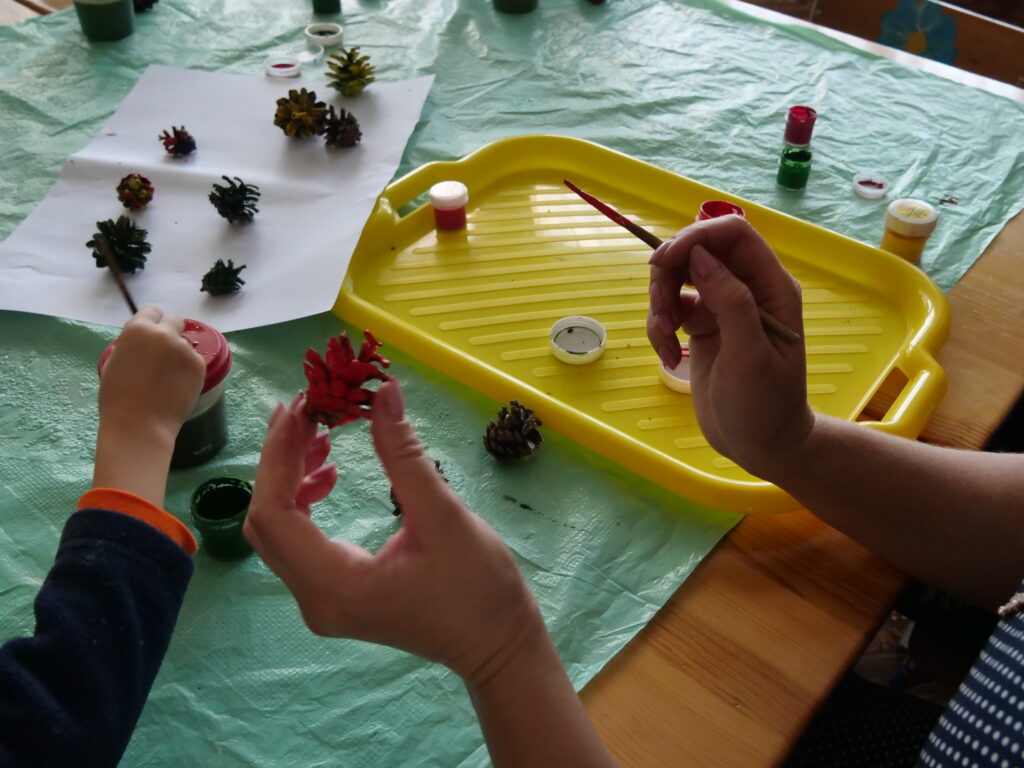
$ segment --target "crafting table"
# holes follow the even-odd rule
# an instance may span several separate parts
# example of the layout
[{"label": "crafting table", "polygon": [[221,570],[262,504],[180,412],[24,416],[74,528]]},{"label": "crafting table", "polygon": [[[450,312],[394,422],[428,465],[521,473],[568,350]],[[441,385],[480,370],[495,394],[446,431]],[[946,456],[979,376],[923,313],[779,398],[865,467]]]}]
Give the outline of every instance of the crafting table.
[{"label": "crafting table", "polygon": [[[885,617],[906,577],[805,511],[782,515],[749,517],[737,526],[704,561],[653,620],[583,691],[584,702],[604,739],[625,766],[704,765],[770,766],[781,763],[822,701],[852,664]],[[1024,251],[1024,217],[1021,213],[1002,232],[950,294],[952,333],[939,358],[949,377],[949,392],[925,429],[923,440],[962,448],[981,448],[1024,390],[1024,276],[1011,259]],[[864,48],[962,81],[996,89],[990,81],[822,29]],[[1024,101],[1024,92],[1000,85],[999,92]],[[751,13],[777,18],[775,14],[745,7]]]},{"label": "crafting table", "polygon": [[[852,666],[888,614],[907,577],[806,511],[780,515],[747,517],[724,538],[644,630],[598,674],[581,695],[602,736],[623,764],[630,766],[713,765],[755,767],[781,764],[836,683]],[[1024,278],[1017,265],[1024,250],[1024,212],[1009,223],[948,295],[952,321],[950,337],[938,358],[948,375],[948,392],[921,434],[924,441],[965,449],[981,449],[1024,392]],[[813,25],[808,25],[872,52],[1023,101],[1024,91]],[[777,19],[777,14],[736,2],[751,14]]]}]

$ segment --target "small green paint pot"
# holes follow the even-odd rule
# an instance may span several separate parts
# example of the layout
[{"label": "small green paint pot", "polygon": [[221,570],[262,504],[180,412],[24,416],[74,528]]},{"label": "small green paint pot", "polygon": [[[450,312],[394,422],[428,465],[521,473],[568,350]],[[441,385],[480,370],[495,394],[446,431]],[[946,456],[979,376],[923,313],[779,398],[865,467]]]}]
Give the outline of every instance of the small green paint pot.
[{"label": "small green paint pot", "polygon": [[191,514],[193,523],[200,533],[202,547],[210,556],[221,559],[238,559],[251,554],[252,549],[243,534],[243,528],[252,494],[252,485],[247,481],[233,477],[217,477],[202,483],[191,496]]}]

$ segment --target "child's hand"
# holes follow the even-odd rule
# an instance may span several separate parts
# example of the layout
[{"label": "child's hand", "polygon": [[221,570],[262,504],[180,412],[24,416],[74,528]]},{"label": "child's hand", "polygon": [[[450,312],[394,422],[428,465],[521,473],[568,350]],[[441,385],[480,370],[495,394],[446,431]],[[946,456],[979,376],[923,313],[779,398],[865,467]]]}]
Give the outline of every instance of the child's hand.
[{"label": "child's hand", "polygon": [[203,359],[182,335],[184,321],[180,316],[167,314],[152,305],[142,309],[126,323],[102,371],[100,378],[99,407],[101,423],[128,429],[133,433],[169,435],[172,443],[186,417],[194,406],[202,388],[205,372]]},{"label": "child's hand", "polygon": [[[784,341],[764,330],[758,314],[759,305],[795,331],[802,332],[800,285],[787,273],[769,246],[745,219],[731,215],[690,225],[657,249],[651,259],[651,306],[647,329],[650,340],[663,361],[673,367],[681,358],[675,331],[680,325],[690,335],[692,394],[702,430],[714,448],[760,477],[769,477],[773,468],[805,440],[815,420],[806,398],[806,365],[804,344]],[[684,283],[693,283],[698,292],[680,291]]]},{"label": "child's hand", "polygon": [[137,494],[162,507],[168,469],[176,435],[200,394],[205,372],[204,360],[181,335],[184,320],[177,316],[163,314],[157,307],[147,306],[127,322],[102,370],[99,391],[99,425],[93,487],[115,488]]},{"label": "child's hand", "polygon": [[372,431],[375,446],[403,510],[402,526],[375,555],[348,542],[328,540],[302,507],[323,494],[324,480],[307,474],[321,460],[306,458],[316,451],[316,428],[302,412],[301,400],[275,411],[263,450],[245,529],[246,537],[271,569],[281,577],[295,597],[307,625],[319,635],[360,639],[397,647],[447,665],[472,686],[486,681],[525,645],[547,635],[538,609],[509,551],[491,527],[465,507],[436,471],[404,414],[399,385],[393,380],[382,385],[374,398]]}]

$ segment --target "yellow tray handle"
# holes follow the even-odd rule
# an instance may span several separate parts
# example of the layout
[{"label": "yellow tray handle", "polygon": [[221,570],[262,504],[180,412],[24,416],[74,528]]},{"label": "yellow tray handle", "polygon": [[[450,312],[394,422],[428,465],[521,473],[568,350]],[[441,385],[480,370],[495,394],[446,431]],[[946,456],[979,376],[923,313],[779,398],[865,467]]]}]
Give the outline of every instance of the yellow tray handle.
[{"label": "yellow tray handle", "polygon": [[922,432],[930,416],[945,394],[947,386],[946,374],[933,357],[923,350],[915,349],[906,355],[902,364],[897,363],[896,367],[904,371],[915,370],[914,374],[908,381],[881,420],[861,422],[867,426],[888,433],[906,437],[916,437]]}]

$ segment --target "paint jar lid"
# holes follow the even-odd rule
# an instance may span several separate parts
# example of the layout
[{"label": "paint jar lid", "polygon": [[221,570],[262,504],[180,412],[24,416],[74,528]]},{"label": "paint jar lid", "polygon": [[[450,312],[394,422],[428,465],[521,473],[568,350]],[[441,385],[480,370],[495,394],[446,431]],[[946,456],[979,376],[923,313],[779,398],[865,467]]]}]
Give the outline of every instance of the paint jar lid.
[{"label": "paint jar lid", "polygon": [[311,24],[306,27],[304,31],[305,36],[308,42],[312,45],[327,47],[332,47],[341,43],[343,36],[343,28],[340,24],[323,22]]},{"label": "paint jar lid", "polygon": [[853,178],[852,187],[855,194],[866,199],[879,199],[883,197],[887,194],[889,187],[889,183],[885,177],[880,173],[873,171],[862,171],[855,174]]},{"label": "paint jar lid", "polygon": [[288,77],[298,77],[301,71],[301,64],[298,57],[290,54],[278,54],[269,56],[265,62],[265,71],[268,76],[285,78]]},{"label": "paint jar lid", "polygon": [[680,363],[673,369],[667,368],[664,363],[659,362],[659,378],[665,386],[674,391],[682,393],[691,393],[690,372],[690,355],[688,343],[680,343],[682,357]]},{"label": "paint jar lid", "polygon": [[745,218],[745,212],[743,208],[731,202],[719,200],[712,200],[701,203],[696,220],[701,221],[728,215],[736,215]]},{"label": "paint jar lid", "polygon": [[794,146],[806,146],[810,144],[817,115],[817,111],[808,106],[791,106],[788,112],[784,137],[785,142]]},{"label": "paint jar lid", "polygon": [[432,207],[443,210],[449,210],[464,207],[468,204],[469,199],[467,186],[460,181],[443,181],[433,185],[429,191],[429,202]]},{"label": "paint jar lid", "polygon": [[554,357],[563,362],[574,365],[582,365],[597,361],[603,354],[607,341],[607,333],[603,325],[593,318],[582,316],[568,316],[560,319],[552,325],[549,335],[549,346]]},{"label": "paint jar lid", "polygon": [[887,210],[885,222],[885,228],[897,234],[909,237],[927,237],[933,232],[937,224],[937,210],[928,203],[920,200],[908,198],[901,198],[890,203]]},{"label": "paint jar lid", "polygon": [[[206,375],[202,392],[205,393],[220,384],[226,377],[231,367],[232,359],[230,348],[226,339],[219,331],[199,321],[186,318],[182,335],[203,358],[206,365]],[[117,342],[116,338],[103,352],[98,362],[97,369],[98,374],[102,374],[103,367],[109,358]]]}]

